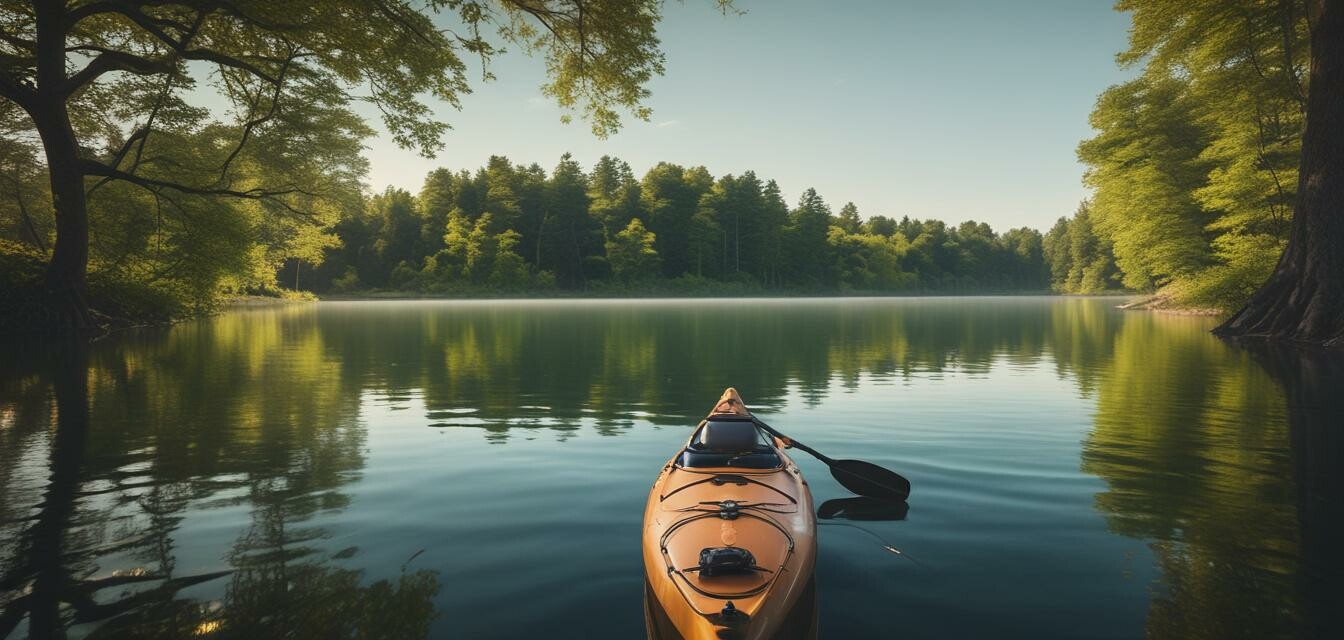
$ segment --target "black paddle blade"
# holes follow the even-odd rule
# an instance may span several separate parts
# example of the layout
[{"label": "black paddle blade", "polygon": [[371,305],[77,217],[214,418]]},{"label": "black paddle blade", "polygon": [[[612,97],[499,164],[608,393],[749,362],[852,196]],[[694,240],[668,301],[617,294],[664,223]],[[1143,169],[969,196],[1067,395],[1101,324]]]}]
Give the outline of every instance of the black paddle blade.
[{"label": "black paddle blade", "polygon": [[903,500],[889,500],[867,497],[834,498],[823,502],[818,509],[817,517],[823,519],[839,519],[855,521],[897,521],[905,519],[909,509],[908,503]]},{"label": "black paddle blade", "polygon": [[859,460],[832,460],[830,466],[832,474],[839,483],[847,489],[858,495],[889,500],[906,500],[910,494],[911,486],[908,480],[896,473],[874,464]]}]

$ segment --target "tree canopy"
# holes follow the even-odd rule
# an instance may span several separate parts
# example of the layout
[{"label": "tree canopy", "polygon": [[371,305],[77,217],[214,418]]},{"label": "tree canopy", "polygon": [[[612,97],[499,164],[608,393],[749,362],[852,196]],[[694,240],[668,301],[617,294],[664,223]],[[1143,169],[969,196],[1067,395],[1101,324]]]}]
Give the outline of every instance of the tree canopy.
[{"label": "tree canopy", "polygon": [[[1049,259],[1040,233],[1027,227],[997,233],[986,224],[972,221],[953,226],[940,221],[876,216],[865,220],[855,205],[846,203],[837,214],[814,188],[806,190],[793,208],[787,205],[777,184],[749,170],[714,178],[706,168],[657,163],[638,180],[626,162],[604,155],[588,171],[567,154],[551,171],[496,156],[475,171],[439,169],[429,172],[418,195],[393,188],[367,199],[363,207],[349,210],[332,229],[337,239],[317,260],[303,259],[312,271],[302,287],[319,293],[387,290],[453,294],[562,290],[626,293],[837,292],[943,292],[1044,291],[1051,287]],[[1089,263],[1103,260],[1100,290],[1118,287],[1108,255],[1097,255]],[[289,283],[300,263],[292,260],[282,267],[279,281]]]},{"label": "tree canopy", "polygon": [[[424,4],[400,0],[223,0],[205,3],[122,0],[2,1],[0,7],[0,123],[6,134],[1,155],[17,215],[7,224],[39,245],[47,265],[45,283],[61,324],[85,328],[98,322],[87,313],[86,271],[105,281],[153,282],[162,289],[218,287],[234,274],[263,273],[284,257],[313,259],[331,237],[321,231],[340,218],[340,209],[359,205],[359,182],[366,170],[361,141],[374,132],[355,112],[356,105],[373,105],[387,134],[399,144],[432,156],[450,125],[437,117],[430,98],[456,106],[469,89],[469,61],[479,61],[483,78],[490,78],[490,59],[511,45],[544,59],[548,74],[542,90],[570,114],[586,118],[598,136],[618,130],[623,113],[647,119],[648,82],[664,69],[655,29],[663,10],[660,0],[432,0]],[[33,218],[50,202],[49,230]],[[37,190],[42,181],[50,184],[46,199]]]},{"label": "tree canopy", "polygon": [[1099,98],[1090,120],[1097,135],[1079,145],[1079,157],[1088,167],[1084,182],[1093,189],[1086,222],[1112,252],[1125,288],[1158,292],[1176,305],[1232,310],[1242,305],[1269,276],[1288,241],[1301,152],[1310,58],[1308,2],[1291,0],[1269,3],[1236,0],[1195,4],[1176,0],[1123,0],[1116,8],[1133,14],[1129,48],[1117,57],[1122,64],[1143,66],[1138,78],[1106,90]]}]

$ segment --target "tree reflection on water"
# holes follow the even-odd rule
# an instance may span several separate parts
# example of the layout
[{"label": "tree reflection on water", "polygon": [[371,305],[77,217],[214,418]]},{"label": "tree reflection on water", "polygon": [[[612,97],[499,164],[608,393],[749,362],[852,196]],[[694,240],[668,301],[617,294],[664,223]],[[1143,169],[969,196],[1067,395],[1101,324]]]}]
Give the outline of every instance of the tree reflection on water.
[{"label": "tree reflection on water", "polygon": [[[639,421],[681,425],[697,419],[727,380],[751,392],[751,404],[769,411],[793,393],[815,406],[838,387],[855,390],[863,379],[910,379],[951,371],[990,376],[997,367],[1045,364],[1095,403],[1095,418],[1081,451],[1081,468],[1106,483],[1094,504],[1114,533],[1148,541],[1162,578],[1152,589],[1146,632],[1153,638],[1280,636],[1289,628],[1320,636],[1340,628],[1341,551],[1344,371],[1338,355],[1227,345],[1206,335],[1208,321],[1118,313],[1093,300],[935,301],[889,306],[866,301],[734,304],[683,302],[636,305],[403,305],[317,312],[311,307],[238,313],[164,330],[133,333],[100,343],[14,347],[0,383],[0,636],[179,637],[206,632],[223,637],[423,637],[428,634],[441,578],[411,562],[372,577],[351,566],[355,548],[336,551],[322,523],[346,510],[366,465],[367,427],[358,416],[367,395],[423,399],[426,429],[475,429],[500,444],[522,434],[568,438],[582,422],[603,435],[618,435]],[[191,513],[233,511],[237,537],[203,558],[184,552]]]},{"label": "tree reflection on water", "polygon": [[[18,375],[5,379],[3,470],[2,534],[7,551],[0,580],[0,638],[22,628],[33,638],[64,637],[70,628],[94,629],[90,637],[181,637],[211,633],[219,637],[425,637],[433,614],[432,598],[440,587],[435,572],[402,570],[400,577],[365,584],[360,571],[340,568],[314,543],[326,535],[321,528],[304,525],[318,511],[342,509],[349,501],[340,488],[359,477],[365,436],[340,388],[322,377],[323,367],[286,367],[281,381],[265,367],[248,367],[225,343],[203,353],[186,350],[151,353],[130,349],[91,356],[88,344],[70,342],[55,349],[19,350]],[[241,506],[251,511],[251,523],[216,570],[182,572],[177,568],[176,537],[186,511],[204,505],[222,508]],[[192,586],[225,583],[220,597],[199,599],[185,594]],[[46,450],[48,476],[40,495],[29,490],[40,477],[33,462]],[[304,393],[258,394],[255,390],[278,384],[300,386]],[[222,366],[197,366],[203,360]]]}]

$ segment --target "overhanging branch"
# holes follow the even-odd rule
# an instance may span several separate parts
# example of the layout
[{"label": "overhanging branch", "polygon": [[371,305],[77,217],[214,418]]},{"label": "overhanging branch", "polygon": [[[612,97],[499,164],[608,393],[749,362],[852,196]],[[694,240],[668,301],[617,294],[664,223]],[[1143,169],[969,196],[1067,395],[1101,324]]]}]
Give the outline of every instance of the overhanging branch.
[{"label": "overhanging branch", "polygon": [[156,192],[160,189],[167,189],[186,194],[197,195],[227,197],[273,203],[300,217],[313,218],[315,214],[297,208],[285,201],[284,196],[302,195],[316,198],[315,194],[294,186],[278,188],[257,188],[241,190],[224,187],[202,187],[135,175],[109,166],[101,162],[85,158],[80,160],[80,171],[87,176],[98,176],[127,182]]},{"label": "overhanging branch", "polygon": [[61,95],[70,95],[81,87],[105,73],[112,71],[126,71],[140,75],[151,75],[171,72],[175,66],[171,59],[152,59],[114,50],[106,50],[93,59],[89,64],[66,80],[61,89]]},{"label": "overhanging branch", "polygon": [[36,99],[36,92],[30,87],[16,79],[7,72],[0,72],[0,96],[8,99],[31,112],[33,104]]},{"label": "overhanging branch", "polygon": [[[276,77],[262,68],[242,58],[208,48],[190,48],[189,44],[208,10],[199,12],[196,25],[188,25],[169,20],[157,19],[143,12],[134,4],[106,0],[83,5],[68,14],[67,29],[85,17],[105,13],[114,13],[125,17],[173,51],[179,59],[203,61],[244,71],[272,84],[279,82]],[[113,70],[123,70],[141,74],[166,73],[172,70],[158,65],[170,65],[176,61],[170,58],[150,59],[120,51],[106,50],[83,70],[72,77],[63,86],[65,96],[104,73]],[[176,37],[165,30],[165,26],[182,32]]]}]

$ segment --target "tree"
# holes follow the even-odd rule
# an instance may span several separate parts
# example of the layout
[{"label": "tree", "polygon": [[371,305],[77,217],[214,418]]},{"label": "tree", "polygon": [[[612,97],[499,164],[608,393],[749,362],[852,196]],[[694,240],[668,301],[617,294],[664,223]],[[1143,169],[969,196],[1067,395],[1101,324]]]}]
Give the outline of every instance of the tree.
[{"label": "tree", "polygon": [[668,277],[676,277],[688,272],[690,267],[689,251],[691,220],[698,210],[701,196],[710,190],[714,181],[703,167],[689,169],[670,163],[660,162],[648,171],[641,180],[641,209],[647,216],[647,226],[657,237],[657,250],[662,259],[663,274]]},{"label": "tree", "polygon": [[1099,135],[1079,145],[1078,157],[1090,167],[1084,181],[1096,191],[1089,206],[1090,221],[1098,233],[1111,241],[1127,287],[1147,291],[1191,276],[1211,262],[1211,248],[1202,229],[1207,218],[1195,196],[1195,191],[1205,186],[1211,166],[1199,156],[1209,142],[1209,131],[1195,116],[1199,99],[1192,95],[1190,80],[1154,71],[1133,81],[1108,89],[1099,99],[1090,119]]},{"label": "tree", "polygon": [[862,224],[857,207],[853,202],[847,202],[840,210],[836,217],[836,225],[846,232],[851,234],[858,233]]},{"label": "tree", "polygon": [[517,192],[520,177],[506,157],[492,154],[481,174],[485,195],[481,213],[488,213],[492,216],[493,232],[514,227],[521,213]]},{"label": "tree", "polygon": [[[1215,332],[1221,335],[1271,337],[1340,344],[1344,329],[1344,289],[1340,288],[1342,226],[1336,220],[1342,191],[1339,146],[1341,42],[1344,37],[1339,0],[1227,1],[1194,3],[1171,0],[1123,0],[1116,8],[1133,13],[1129,48],[1118,57],[1122,64],[1144,64],[1141,78],[1106,93],[1093,116],[1104,118],[1099,135],[1079,150],[1101,179],[1094,203],[1098,232],[1111,238],[1128,286],[1156,287],[1179,304],[1241,310]],[[1167,218],[1156,225],[1154,212]]]},{"label": "tree", "polygon": [[526,288],[530,283],[530,277],[525,260],[516,252],[520,239],[520,234],[516,231],[509,229],[499,234],[495,240],[495,253],[492,269],[489,276],[488,283],[495,290],[514,291]]},{"label": "tree", "polygon": [[766,231],[759,240],[761,261],[758,276],[763,283],[779,286],[785,259],[783,242],[789,211],[787,204],[776,181],[772,179],[767,181],[762,190],[762,224]]},{"label": "tree", "polygon": [[[721,252],[725,243],[723,230],[719,224],[713,210],[709,208],[702,208],[692,217],[689,238],[690,271],[701,278],[705,276],[707,266],[711,275],[719,274],[719,266],[722,262]],[[706,198],[710,197],[707,193]]]},{"label": "tree", "polygon": [[655,234],[647,230],[639,219],[635,217],[627,226],[606,243],[607,256],[615,275],[626,282],[632,282],[656,276],[659,271],[659,258],[655,245]]},{"label": "tree", "polygon": [[639,208],[640,188],[628,164],[616,158],[603,155],[593,169],[589,177],[590,214],[602,223],[604,237],[609,238],[627,226],[631,220],[640,214]]},{"label": "tree", "polygon": [[1311,16],[1311,65],[1296,201],[1288,244],[1272,275],[1237,313],[1214,331],[1227,337],[1258,337],[1325,344],[1334,347],[1344,346],[1344,156],[1344,42],[1344,0],[1317,0],[1309,5],[1315,15]]},{"label": "tree", "polygon": [[1067,293],[1067,282],[1073,261],[1069,230],[1071,222],[1068,217],[1060,217],[1056,223],[1045,235],[1042,242],[1044,256],[1049,268],[1049,281],[1051,289],[1058,292]]},{"label": "tree", "polygon": [[1000,263],[1009,280],[1005,283],[1008,289],[1023,290],[1041,290],[1048,289],[1050,284],[1050,272],[1044,256],[1044,239],[1041,233],[1034,229],[1023,227],[1008,230],[997,238],[1005,254]]},{"label": "tree", "polygon": [[602,254],[601,224],[589,215],[590,200],[587,191],[587,179],[578,163],[567,153],[562,156],[547,185],[545,199],[545,215],[541,237],[543,258],[537,266],[555,273],[559,284],[568,287],[581,287],[586,281],[585,264],[588,257]]},{"label": "tree", "polygon": [[867,233],[884,236],[890,236],[897,232],[897,224],[895,220],[886,216],[876,215],[878,216],[871,216],[863,225],[863,230]]},{"label": "tree", "polygon": [[[499,38],[544,55],[550,77],[542,89],[568,111],[580,111],[600,136],[614,131],[620,124],[618,108],[648,118],[646,82],[664,70],[654,29],[662,6],[654,0],[607,2],[502,0],[490,5],[464,0],[439,0],[427,6],[453,12],[466,28],[459,31],[438,29],[426,9],[405,0],[297,2],[233,0],[206,3],[141,1],[27,2],[5,0],[0,18],[0,95],[23,109],[42,144],[56,219],[56,238],[46,276],[51,299],[67,328],[86,330],[94,325],[86,300],[90,228],[85,179],[126,182],[165,200],[187,195],[244,199],[262,203],[269,215],[307,217],[324,193],[324,174],[360,174],[363,166],[347,157],[334,166],[322,162],[336,159],[310,140],[315,134],[357,142],[370,133],[349,108],[356,102],[374,102],[395,142],[429,154],[439,147],[446,124],[434,119],[421,97],[429,94],[454,104],[468,90],[462,53],[489,59],[498,49],[481,35],[483,27],[497,26]],[[232,119],[214,123],[208,111],[190,106],[183,96],[198,89],[196,79],[206,77],[213,91],[229,103]],[[209,128],[214,144],[192,147],[196,153],[159,154],[161,138]]]},{"label": "tree", "polygon": [[798,206],[790,213],[786,230],[787,264],[791,273],[790,279],[797,284],[810,287],[824,286],[830,283],[832,261],[829,254],[828,234],[832,216],[829,207],[814,188],[808,188],[801,197]]},{"label": "tree", "polygon": [[377,236],[373,247],[386,273],[401,262],[417,263],[423,255],[421,233],[422,220],[417,204],[409,192],[390,187],[382,193],[370,199],[369,206],[372,213],[376,216]]}]

